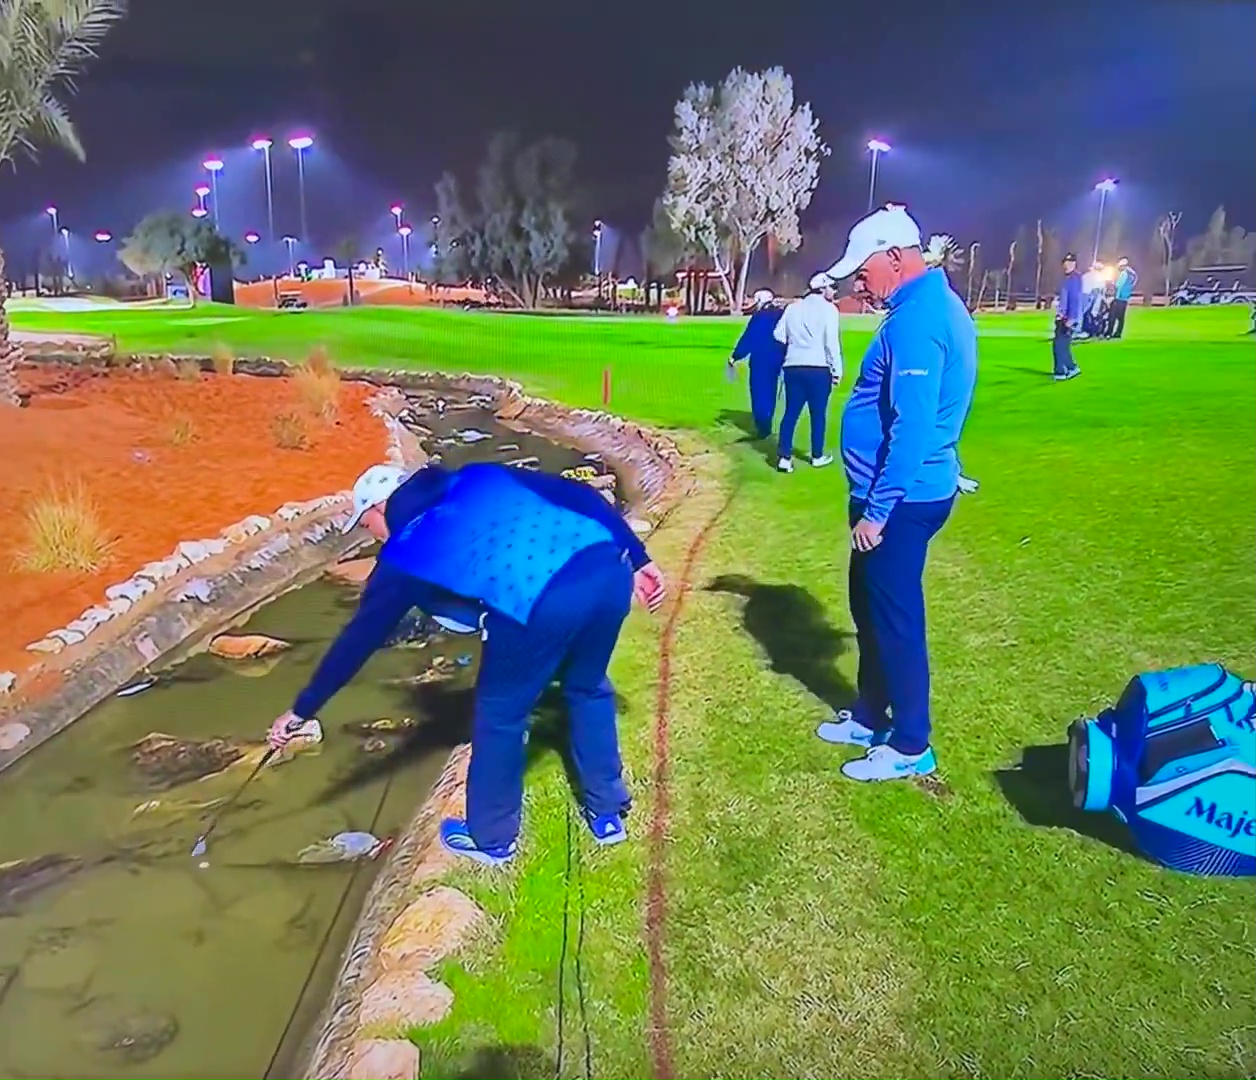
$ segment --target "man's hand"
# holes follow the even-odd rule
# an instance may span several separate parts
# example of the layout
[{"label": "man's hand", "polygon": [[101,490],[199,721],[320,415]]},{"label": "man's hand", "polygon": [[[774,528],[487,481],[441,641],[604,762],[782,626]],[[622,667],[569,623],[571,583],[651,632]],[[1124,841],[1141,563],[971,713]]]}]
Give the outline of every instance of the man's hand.
[{"label": "man's hand", "polygon": [[737,375],[737,361],[731,358],[727,361],[726,370],[726,379],[729,383],[736,381]]},{"label": "man's hand", "polygon": [[308,739],[316,742],[321,740],[321,727],[316,720],[306,720],[291,712],[287,712],[276,719],[272,724],[267,735],[267,742],[273,750],[282,750],[295,740]]},{"label": "man's hand", "polygon": [[840,384],[843,375],[839,372],[831,371],[831,381],[833,386],[836,386]]},{"label": "man's hand", "polygon": [[851,539],[852,547],[858,552],[869,552],[881,543],[884,523],[872,522],[865,518],[861,518],[852,530]]},{"label": "man's hand", "polygon": [[979,482],[962,474],[958,478],[957,487],[959,494],[974,494],[979,488]]},{"label": "man's hand", "polygon": [[666,597],[666,581],[660,569],[652,561],[634,573],[634,596],[652,613],[657,612],[661,607]]}]

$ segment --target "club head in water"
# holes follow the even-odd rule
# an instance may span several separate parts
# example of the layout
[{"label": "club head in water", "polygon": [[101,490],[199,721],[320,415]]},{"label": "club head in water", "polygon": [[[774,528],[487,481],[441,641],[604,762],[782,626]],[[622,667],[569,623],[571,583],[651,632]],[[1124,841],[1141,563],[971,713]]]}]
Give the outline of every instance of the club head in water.
[{"label": "club head in water", "polygon": [[207,850],[207,842],[206,837],[202,836],[197,838],[191,852],[192,858],[199,858],[205,854]]}]

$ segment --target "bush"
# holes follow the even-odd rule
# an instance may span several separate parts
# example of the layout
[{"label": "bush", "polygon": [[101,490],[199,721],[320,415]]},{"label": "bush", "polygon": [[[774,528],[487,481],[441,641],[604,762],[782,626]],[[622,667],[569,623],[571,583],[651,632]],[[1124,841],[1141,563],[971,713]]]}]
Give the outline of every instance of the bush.
[{"label": "bush", "polygon": [[178,414],[171,419],[168,431],[168,438],[171,445],[182,446],[192,442],[198,437],[194,421],[191,417],[185,414]]},{"label": "bush", "polygon": [[333,422],[337,416],[341,379],[339,371],[333,365],[325,349],[317,346],[310,354],[306,362],[295,370],[293,377],[302,402],[314,416],[327,422]]},{"label": "bush", "polygon": [[107,562],[115,544],[104,528],[96,504],[80,483],[53,484],[31,504],[26,513],[26,542],[18,551],[15,564],[19,570],[43,573],[70,571],[85,573],[95,572]]},{"label": "bush", "polygon": [[214,370],[219,376],[231,376],[234,372],[235,358],[230,348],[222,343],[216,343],[211,351],[211,358]]},{"label": "bush", "polygon": [[288,411],[276,415],[272,420],[271,429],[276,444],[280,449],[306,450],[310,443],[305,417],[298,411]]}]

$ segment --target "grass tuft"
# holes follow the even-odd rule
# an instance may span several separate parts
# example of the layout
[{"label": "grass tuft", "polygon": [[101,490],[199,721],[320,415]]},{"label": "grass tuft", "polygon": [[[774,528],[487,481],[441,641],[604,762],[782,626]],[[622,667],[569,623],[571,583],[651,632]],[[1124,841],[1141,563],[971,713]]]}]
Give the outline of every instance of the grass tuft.
[{"label": "grass tuft", "polygon": [[333,422],[337,419],[341,382],[340,372],[333,365],[326,350],[320,346],[311,351],[305,363],[296,369],[293,376],[299,396],[305,408],[315,417],[326,422]]},{"label": "grass tuft", "polygon": [[201,376],[201,369],[200,365],[196,360],[190,359],[185,359],[178,361],[175,365],[176,377],[182,381],[193,382],[198,381]]},{"label": "grass tuft", "polygon": [[214,370],[219,376],[230,376],[234,374],[235,362],[235,357],[230,347],[223,343],[219,342],[212,347],[210,354]]},{"label": "grass tuft", "polygon": [[84,486],[79,482],[52,483],[31,503],[26,512],[26,537],[15,558],[15,568],[28,572],[49,573],[63,571],[93,573],[106,564],[115,544],[102,522],[98,507]]},{"label": "grass tuft", "polygon": [[310,440],[306,418],[302,413],[294,410],[278,413],[271,422],[272,435],[277,446],[282,449],[303,450],[309,448]]},{"label": "grass tuft", "polygon": [[195,423],[192,417],[186,414],[179,414],[171,418],[167,434],[169,442],[176,447],[186,445],[196,440],[197,434]]}]

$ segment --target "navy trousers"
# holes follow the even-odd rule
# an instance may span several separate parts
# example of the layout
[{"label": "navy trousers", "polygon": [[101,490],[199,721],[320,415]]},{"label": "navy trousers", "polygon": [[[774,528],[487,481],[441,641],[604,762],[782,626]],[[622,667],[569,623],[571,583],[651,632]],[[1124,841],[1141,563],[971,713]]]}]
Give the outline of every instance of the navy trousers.
[{"label": "navy trousers", "polygon": [[763,360],[752,357],[749,362],[749,390],[752,416],[755,428],[760,439],[768,439],[772,434],[781,374],[781,364],[779,359]]},{"label": "navy trousers", "polygon": [[622,812],[629,802],[618,744],[614,692],[607,675],[608,665],[632,601],[633,573],[626,559],[614,545],[601,544],[577,554],[547,585],[525,626],[491,611],[485,621],[485,639],[477,684],[467,789],[467,826],[479,848],[506,846],[519,833],[526,753],[525,736],[532,710],[543,691],[557,678],[568,705],[570,749],[584,805],[598,815]]},{"label": "navy trousers", "polygon": [[785,406],[781,424],[779,442],[779,456],[784,460],[792,457],[795,428],[805,406],[808,410],[811,433],[811,457],[816,458],[823,456],[827,419],[827,409],[832,390],[832,374],[828,367],[784,367],[783,372],[785,391]]},{"label": "navy trousers", "polygon": [[1072,353],[1072,331],[1069,325],[1062,320],[1056,319],[1052,345],[1053,351],[1053,375],[1061,376],[1069,373],[1077,368]]},{"label": "navy trousers", "polygon": [[[900,502],[889,515],[879,545],[868,552],[851,551],[849,574],[849,602],[859,648],[858,699],[852,711],[857,721],[877,731],[891,726],[887,711],[893,712],[889,745],[905,754],[921,754],[930,744],[931,721],[929,704],[930,686],[923,585],[923,576],[929,543],[949,517],[955,497],[940,501],[917,503]],[[863,516],[864,502],[851,501],[849,516],[851,527]]]}]

